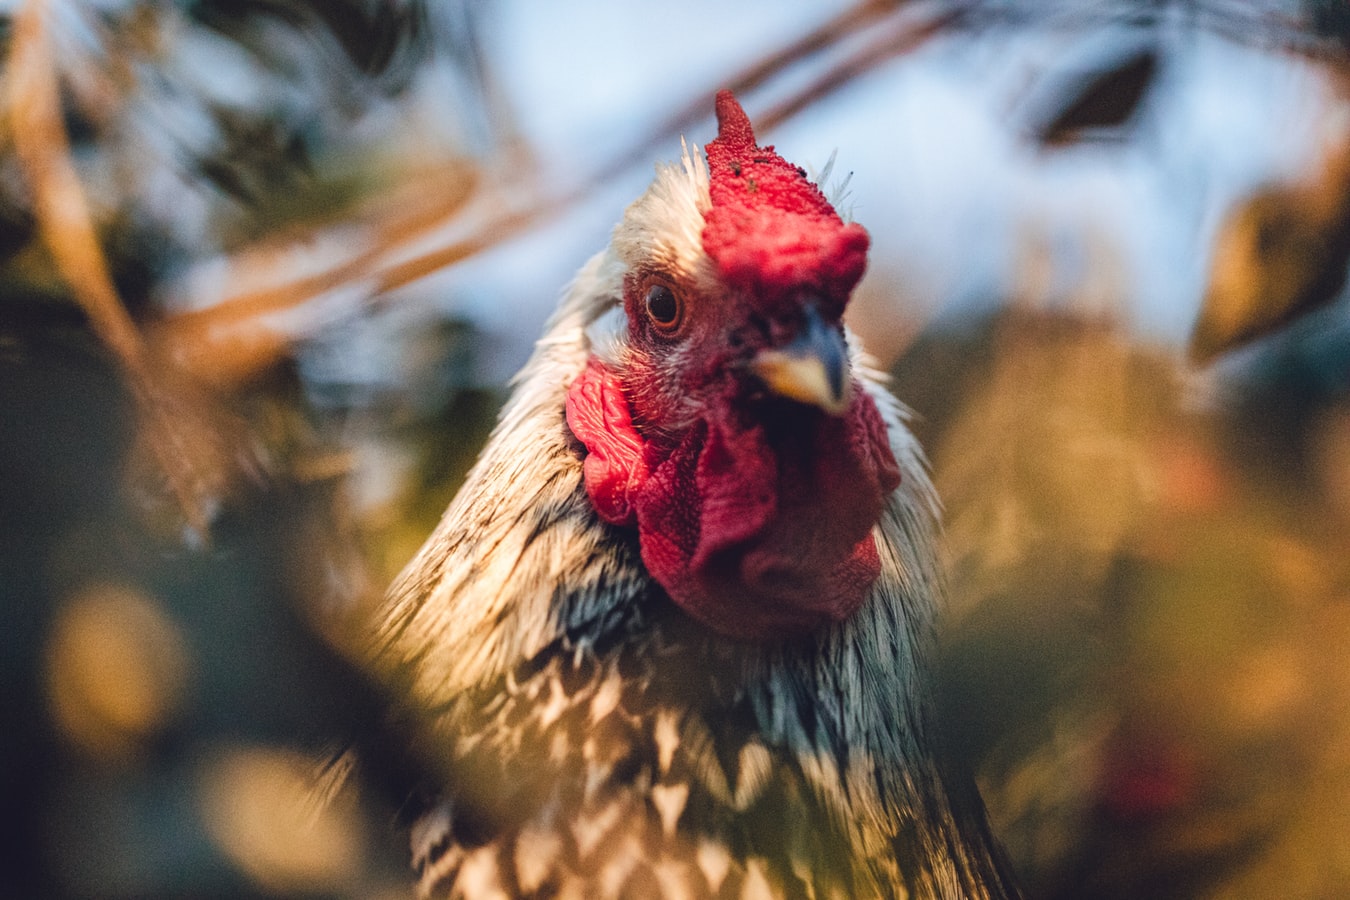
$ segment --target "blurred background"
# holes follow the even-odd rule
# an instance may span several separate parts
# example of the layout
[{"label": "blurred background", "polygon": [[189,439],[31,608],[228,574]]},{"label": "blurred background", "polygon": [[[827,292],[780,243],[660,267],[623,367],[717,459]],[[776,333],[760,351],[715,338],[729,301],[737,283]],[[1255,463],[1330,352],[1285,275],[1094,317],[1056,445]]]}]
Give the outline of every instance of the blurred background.
[{"label": "blurred background", "polygon": [[474,457],[560,290],[680,141],[711,139],[713,91],[734,87],[764,140],[807,168],[852,172],[843,206],[873,234],[870,268],[851,310],[853,327],[893,374],[945,500],[951,605],[943,628],[938,691],[952,752],[976,770],[995,824],[1032,897],[1350,897],[1350,315],[1342,295],[1350,249],[1350,7],[1333,0],[947,0],[640,4],[382,0],[10,0],[0,17],[0,733],[0,897],[407,897],[408,873],[395,805],[348,769],[345,746],[376,704],[358,669],[362,615],[432,527]]}]

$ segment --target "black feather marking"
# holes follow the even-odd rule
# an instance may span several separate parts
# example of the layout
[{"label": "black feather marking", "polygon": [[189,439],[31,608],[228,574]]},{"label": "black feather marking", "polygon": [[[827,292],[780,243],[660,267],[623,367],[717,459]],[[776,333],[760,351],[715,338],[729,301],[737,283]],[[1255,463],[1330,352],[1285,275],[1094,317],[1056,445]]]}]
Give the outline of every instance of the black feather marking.
[{"label": "black feather marking", "polygon": [[[708,766],[720,767],[732,793],[743,776],[741,749],[761,740],[759,724],[747,693],[736,687],[736,657],[726,646],[659,614],[632,616],[613,633],[561,638],[496,684],[487,686],[459,708],[459,733],[473,736],[472,749],[456,761],[453,791],[457,803],[451,853],[494,844],[504,891],[517,889],[509,851],[526,827],[554,827],[561,843],[557,874],[545,882],[556,887],[570,878],[596,878],[621,843],[640,837],[642,859],[624,882],[635,890],[651,888],[658,862],[680,862],[685,873],[699,873],[697,850],[705,840],[726,847],[735,866],[718,891],[739,890],[745,881],[744,861],[754,859],[772,888],[786,895],[855,895],[848,843],[818,799],[811,795],[794,753],[785,747],[768,747],[776,771],[750,805],[737,810],[703,786],[698,773]],[[703,743],[681,739],[669,774],[658,777],[657,719],[670,714],[707,736]],[[654,785],[689,789],[675,836],[666,834],[650,791]],[[617,678],[619,701],[592,722],[593,700]],[[569,751],[556,759],[549,753],[555,741],[564,741]],[[737,698],[726,707],[708,700],[723,695]],[[595,834],[577,830],[577,822],[594,822]],[[562,702],[547,721],[541,709]],[[619,809],[619,820],[607,824],[606,814]],[[710,886],[692,896],[714,896]]]}]

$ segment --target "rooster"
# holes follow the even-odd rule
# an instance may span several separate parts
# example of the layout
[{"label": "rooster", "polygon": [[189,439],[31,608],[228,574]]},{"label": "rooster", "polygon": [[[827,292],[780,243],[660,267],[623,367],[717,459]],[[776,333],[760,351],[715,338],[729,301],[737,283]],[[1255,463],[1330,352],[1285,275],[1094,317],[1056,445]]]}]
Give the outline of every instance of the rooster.
[{"label": "rooster", "polygon": [[757,142],[744,109],[724,90],[715,98],[719,133],[702,155],[686,146],[680,164],[658,167],[652,186],[627,209],[608,246],[581,269],[519,378],[489,443],[438,527],[390,590],[377,627],[377,659],[391,675],[410,724],[412,754],[431,774],[408,808],[413,859],[423,897],[1002,897],[1015,893],[972,787],[940,766],[925,679],[939,583],[934,551],[936,502],[904,414],[843,327],[840,317],[865,266],[869,235],[840,216],[806,172]]}]

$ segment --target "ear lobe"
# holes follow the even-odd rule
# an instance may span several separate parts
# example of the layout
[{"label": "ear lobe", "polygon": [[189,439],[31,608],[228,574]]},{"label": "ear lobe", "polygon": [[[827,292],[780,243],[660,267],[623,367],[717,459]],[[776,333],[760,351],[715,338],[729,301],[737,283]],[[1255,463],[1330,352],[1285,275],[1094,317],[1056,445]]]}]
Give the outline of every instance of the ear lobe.
[{"label": "ear lobe", "polygon": [[619,380],[604,363],[593,357],[569,390],[566,401],[566,420],[571,431],[586,447],[588,452],[583,464],[583,478],[589,496],[598,515],[611,524],[632,525],[637,522],[632,497],[648,477],[643,441],[633,424],[631,414]]}]

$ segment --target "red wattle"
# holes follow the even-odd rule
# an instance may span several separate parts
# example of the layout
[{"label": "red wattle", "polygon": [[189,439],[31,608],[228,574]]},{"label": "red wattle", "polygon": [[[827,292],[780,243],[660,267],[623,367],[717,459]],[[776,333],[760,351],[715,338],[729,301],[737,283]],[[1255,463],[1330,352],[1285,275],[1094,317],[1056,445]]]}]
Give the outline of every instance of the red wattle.
[{"label": "red wattle", "polygon": [[583,463],[583,477],[594,508],[601,518],[613,524],[630,525],[636,523],[636,512],[632,503],[633,494],[647,480],[648,472],[644,458],[645,447],[633,424],[630,411],[619,381],[605,365],[596,359],[592,359],[568,392],[565,409],[567,423],[574,435],[587,447],[588,453]]},{"label": "red wattle", "polygon": [[790,408],[786,419],[744,424],[723,399],[711,403],[706,415],[673,446],[645,441],[635,428],[619,383],[603,364],[593,360],[569,392],[566,417],[574,433],[590,451],[582,468],[586,487],[600,517],[616,524],[637,524],[642,557],[649,572],[688,615],[724,634],[744,640],[794,635],[847,619],[862,605],[880,567],[871,532],[900,477],[878,410],[864,391],[856,391],[853,409],[837,418],[807,408]]}]

